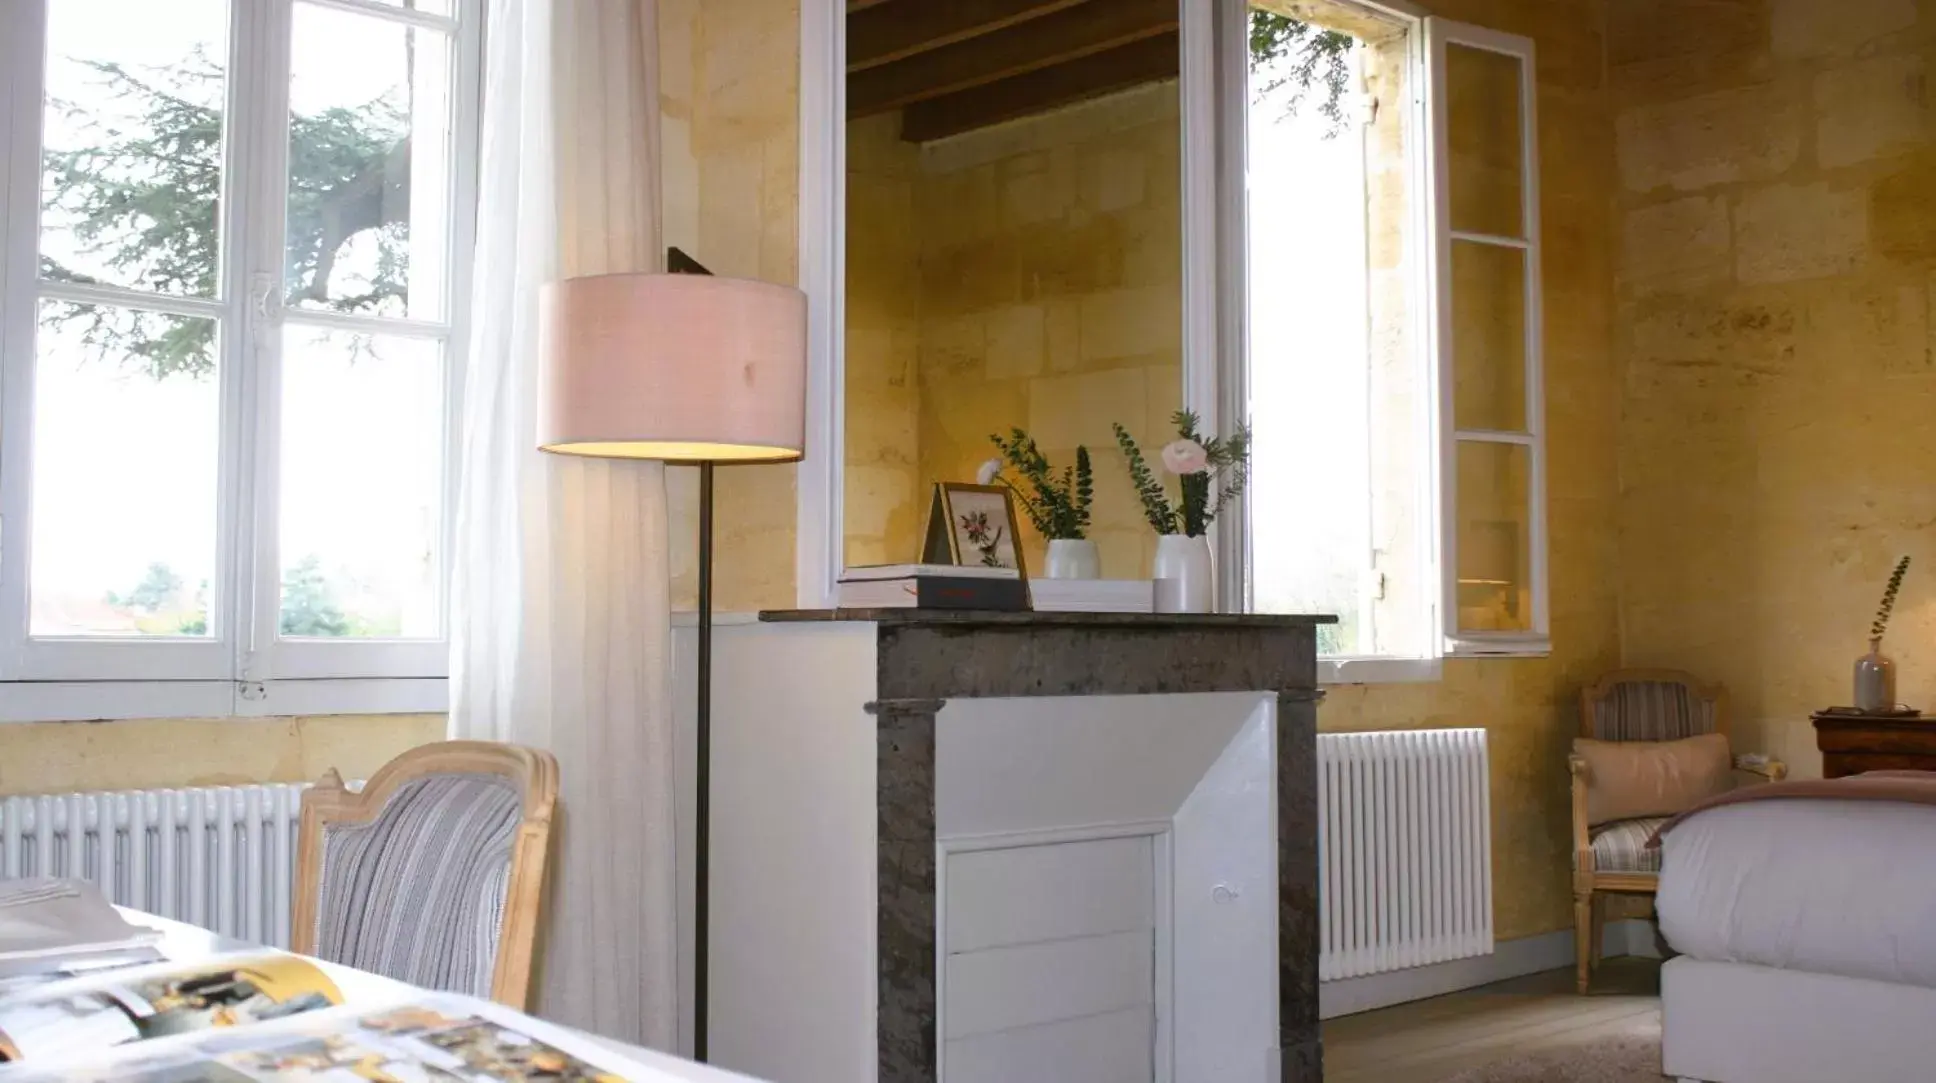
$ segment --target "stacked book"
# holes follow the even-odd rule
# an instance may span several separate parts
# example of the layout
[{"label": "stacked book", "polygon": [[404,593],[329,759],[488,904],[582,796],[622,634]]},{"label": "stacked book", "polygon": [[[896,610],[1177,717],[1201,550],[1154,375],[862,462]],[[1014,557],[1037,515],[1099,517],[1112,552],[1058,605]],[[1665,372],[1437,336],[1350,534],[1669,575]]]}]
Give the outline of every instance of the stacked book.
[{"label": "stacked book", "polygon": [[1017,569],[968,565],[897,564],[854,567],[847,568],[838,584],[837,605],[845,609],[889,608],[958,609],[1020,611],[1030,609],[1028,587]]},{"label": "stacked book", "polygon": [[1152,580],[1056,579],[1036,579],[1030,583],[1033,609],[1043,612],[1148,613],[1154,611]]}]

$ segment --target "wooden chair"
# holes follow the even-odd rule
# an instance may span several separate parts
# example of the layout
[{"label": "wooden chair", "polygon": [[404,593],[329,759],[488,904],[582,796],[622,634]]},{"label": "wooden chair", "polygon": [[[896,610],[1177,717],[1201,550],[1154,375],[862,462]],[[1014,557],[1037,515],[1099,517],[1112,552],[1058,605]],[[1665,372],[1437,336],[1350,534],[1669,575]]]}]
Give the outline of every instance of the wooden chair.
[{"label": "wooden chair", "polygon": [[[1577,990],[1584,995],[1601,956],[1605,898],[1611,894],[1655,895],[1659,886],[1660,852],[1644,845],[1666,816],[1588,825],[1588,795],[1593,783],[1584,760],[1570,754]],[[1580,736],[1603,741],[1672,741],[1709,733],[1727,734],[1726,693],[1720,686],[1704,684],[1691,674],[1666,669],[1627,669],[1610,672],[1582,691]],[[1733,767],[1770,781],[1786,777],[1786,766],[1774,760],[1758,761],[1735,757]]]},{"label": "wooden chair", "polygon": [[518,1009],[526,1008],[532,978],[548,850],[559,783],[557,761],[548,753],[514,745],[473,741],[449,741],[413,748],[381,767],[359,792],[350,792],[333,769],[302,797],[291,943],[295,951],[425,987],[482,996]]}]

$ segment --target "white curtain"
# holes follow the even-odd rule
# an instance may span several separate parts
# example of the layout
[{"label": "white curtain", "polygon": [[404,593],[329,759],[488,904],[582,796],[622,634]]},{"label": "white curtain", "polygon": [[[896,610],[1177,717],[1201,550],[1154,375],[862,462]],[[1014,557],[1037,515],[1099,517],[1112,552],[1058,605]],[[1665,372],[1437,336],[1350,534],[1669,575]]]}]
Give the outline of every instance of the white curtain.
[{"label": "white curtain", "polygon": [[562,769],[561,822],[553,845],[536,1012],[604,1035],[670,1050],[676,1048],[677,990],[673,730],[670,715],[667,502],[662,465],[543,455],[535,449],[537,296],[540,285],[563,276],[660,269],[655,9],[652,0],[489,0],[476,250],[466,370],[452,612],[452,736],[523,743],[554,752]]}]

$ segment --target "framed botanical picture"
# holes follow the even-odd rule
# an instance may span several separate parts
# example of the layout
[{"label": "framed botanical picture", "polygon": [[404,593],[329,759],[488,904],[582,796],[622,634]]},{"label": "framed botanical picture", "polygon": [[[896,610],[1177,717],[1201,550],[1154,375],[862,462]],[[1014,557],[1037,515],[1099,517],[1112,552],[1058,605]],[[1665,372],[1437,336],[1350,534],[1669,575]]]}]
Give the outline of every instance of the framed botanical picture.
[{"label": "framed botanical picture", "polygon": [[1011,568],[1027,578],[1019,545],[1018,523],[1010,492],[1004,487],[945,482],[935,485],[922,561],[926,563]]}]

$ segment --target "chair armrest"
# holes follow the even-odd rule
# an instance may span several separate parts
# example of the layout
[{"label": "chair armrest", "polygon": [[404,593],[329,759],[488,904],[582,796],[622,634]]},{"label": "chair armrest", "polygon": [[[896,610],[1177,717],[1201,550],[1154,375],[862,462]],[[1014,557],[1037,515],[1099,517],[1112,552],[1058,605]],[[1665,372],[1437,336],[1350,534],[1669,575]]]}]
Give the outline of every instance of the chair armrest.
[{"label": "chair armrest", "polygon": [[1766,781],[1780,781],[1786,778],[1789,769],[1785,763],[1764,754],[1742,754],[1734,758],[1733,766],[1735,770],[1758,776]]},{"label": "chair armrest", "polygon": [[1590,773],[1586,761],[1577,755],[1568,755],[1571,796],[1571,821],[1574,856],[1574,866],[1576,874],[1590,874],[1594,867],[1587,813],[1587,802]]}]

